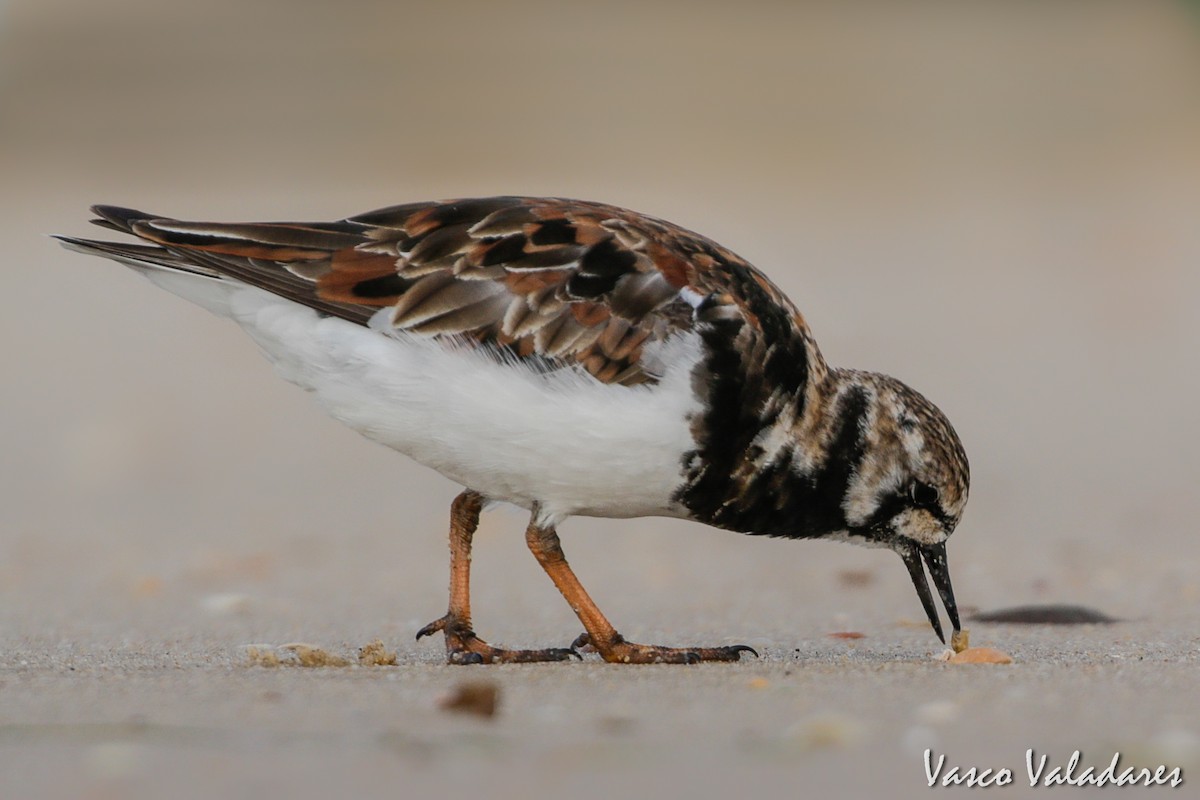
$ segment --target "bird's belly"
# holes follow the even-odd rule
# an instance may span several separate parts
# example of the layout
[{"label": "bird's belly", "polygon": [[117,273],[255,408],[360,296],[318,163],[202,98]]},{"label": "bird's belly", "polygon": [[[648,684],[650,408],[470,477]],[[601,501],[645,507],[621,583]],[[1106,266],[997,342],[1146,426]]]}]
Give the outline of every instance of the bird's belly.
[{"label": "bird's belly", "polygon": [[680,485],[683,454],[694,447],[687,418],[699,408],[690,385],[690,371],[699,355],[699,343],[685,336],[665,346],[664,362],[670,365],[658,384],[629,387],[605,385],[574,369],[541,374],[525,365],[501,362],[489,353],[402,334],[393,337],[337,318],[322,317],[305,307],[255,289],[243,289],[232,300],[233,317],[254,337],[283,377],[309,390],[332,416],[354,429],[491,498],[527,507],[538,502],[545,518],[578,515],[621,517],[684,514],[671,497]]}]

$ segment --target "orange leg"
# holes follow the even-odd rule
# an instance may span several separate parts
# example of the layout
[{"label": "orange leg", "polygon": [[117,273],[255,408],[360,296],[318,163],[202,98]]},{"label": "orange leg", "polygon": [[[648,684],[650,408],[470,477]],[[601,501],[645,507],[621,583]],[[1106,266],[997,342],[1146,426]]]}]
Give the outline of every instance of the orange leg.
[{"label": "orange leg", "polygon": [[466,490],[455,498],[451,507],[450,544],[450,592],[449,607],[446,615],[423,627],[416,635],[417,640],[439,631],[444,633],[449,664],[558,661],[578,656],[572,649],[554,648],[538,650],[510,650],[493,647],[478,637],[472,629],[469,591],[471,547],[474,532],[477,528],[484,500],[483,496],[473,490]]},{"label": "orange leg", "polygon": [[525,534],[529,548],[575,612],[587,632],[577,639],[574,646],[592,645],[608,663],[694,663],[702,661],[738,661],[742,652],[758,653],[744,645],[717,647],[675,648],[626,642],[594,603],[566,561],[558,535],[553,527],[543,527],[537,524],[537,508]]}]

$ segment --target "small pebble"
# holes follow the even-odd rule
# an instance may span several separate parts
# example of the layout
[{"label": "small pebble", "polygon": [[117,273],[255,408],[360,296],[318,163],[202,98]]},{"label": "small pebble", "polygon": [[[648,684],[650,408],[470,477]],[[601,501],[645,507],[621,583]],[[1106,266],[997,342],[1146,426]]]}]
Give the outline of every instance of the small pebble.
[{"label": "small pebble", "polygon": [[901,744],[905,751],[916,756],[922,755],[926,749],[940,749],[941,745],[937,733],[925,726],[912,726],[905,731],[902,737]]},{"label": "small pebble", "polygon": [[147,576],[138,581],[133,588],[133,594],[137,597],[143,598],[154,597],[160,595],[164,587],[164,583],[162,579],[154,576]]},{"label": "small pebble", "polygon": [[496,684],[489,682],[469,682],[456,685],[449,694],[439,699],[438,706],[444,710],[460,713],[465,713],[489,718],[496,715],[500,690]]},{"label": "small pebble", "polygon": [[242,613],[249,609],[250,599],[247,595],[236,593],[220,593],[208,595],[201,599],[200,604],[204,610],[217,615],[224,615]]},{"label": "small pebble", "polygon": [[843,586],[857,588],[868,586],[874,581],[874,575],[870,570],[852,569],[845,569],[838,572],[837,576],[839,581]]},{"label": "small pebble", "polygon": [[804,751],[819,749],[841,748],[848,747],[860,741],[863,736],[862,726],[854,719],[840,715],[833,714],[815,716],[802,720],[791,727],[784,736]]},{"label": "small pebble", "polygon": [[959,706],[953,702],[944,700],[930,702],[917,707],[915,715],[919,722],[925,725],[939,725],[951,723],[959,717]]},{"label": "small pebble", "polygon": [[136,743],[123,741],[111,741],[93,745],[85,752],[85,763],[89,771],[98,777],[111,780],[125,778],[138,770],[145,759],[145,747]]}]

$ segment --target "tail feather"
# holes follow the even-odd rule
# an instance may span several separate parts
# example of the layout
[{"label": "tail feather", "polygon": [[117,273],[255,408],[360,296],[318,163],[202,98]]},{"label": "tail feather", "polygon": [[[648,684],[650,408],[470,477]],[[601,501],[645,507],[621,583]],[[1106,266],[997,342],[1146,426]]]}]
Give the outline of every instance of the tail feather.
[{"label": "tail feather", "polygon": [[109,258],[141,271],[154,268],[184,272],[207,278],[220,280],[221,276],[218,271],[187,260],[161,247],[85,239],[58,235],[51,236],[68,249],[90,255],[97,255]]},{"label": "tail feather", "polygon": [[[139,237],[141,243],[131,244],[62,236],[54,236],[67,248],[87,254],[106,257],[133,268],[168,290],[194,300],[219,314],[225,311],[214,307],[210,295],[227,298],[230,291],[190,290],[188,282],[163,277],[168,273],[200,277],[232,287],[251,285],[332,315],[365,325],[376,309],[372,306],[327,299],[318,295],[316,279],[331,271],[335,255],[356,254],[355,247],[367,240],[360,225],[346,221],[322,223],[239,223],[231,224],[181,221],[119,206],[95,205],[91,210],[98,217],[91,222],[103,228]],[[391,268],[394,257],[378,256]]]},{"label": "tail feather", "polygon": [[158,247],[142,245],[97,241],[64,236],[54,236],[65,248],[90,255],[99,255],[116,261],[133,269],[161,288],[190,301],[219,316],[228,317],[232,315],[230,300],[241,284],[224,279],[219,272],[196,263],[183,260],[180,256]]},{"label": "tail feather", "polygon": [[364,242],[361,232],[351,233],[328,229],[315,224],[291,223],[261,223],[237,224],[196,222],[146,218],[142,219],[129,218],[130,231],[141,237],[167,246],[174,245],[239,257],[269,259],[279,261],[297,261],[326,259],[334,251],[354,247]]}]

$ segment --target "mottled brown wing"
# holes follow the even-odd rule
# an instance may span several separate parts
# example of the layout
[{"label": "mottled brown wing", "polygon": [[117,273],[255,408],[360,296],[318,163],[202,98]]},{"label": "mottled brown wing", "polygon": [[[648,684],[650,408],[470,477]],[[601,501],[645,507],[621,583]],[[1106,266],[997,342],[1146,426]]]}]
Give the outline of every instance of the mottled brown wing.
[{"label": "mottled brown wing", "polygon": [[735,317],[755,333],[809,340],[802,320],[786,297],[743,259],[705,238],[666,222],[608,205],[552,198],[497,197],[399,205],[331,223],[213,224],[160,219],[126,209],[97,207],[103,225],[135,234],[166,249],[171,256],[269,290],[332,315],[363,324],[374,320],[417,335],[452,336],[494,345],[522,358],[535,356],[578,364],[602,382],[631,385],[656,378],[655,369],[641,358],[646,344],[705,320]]}]

